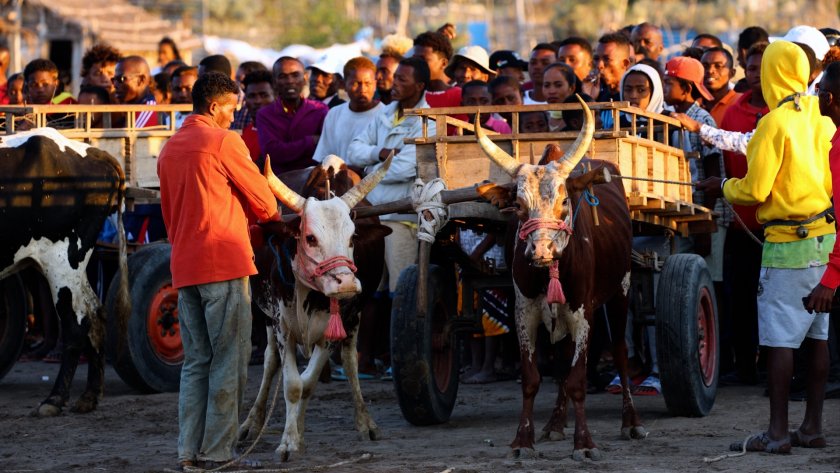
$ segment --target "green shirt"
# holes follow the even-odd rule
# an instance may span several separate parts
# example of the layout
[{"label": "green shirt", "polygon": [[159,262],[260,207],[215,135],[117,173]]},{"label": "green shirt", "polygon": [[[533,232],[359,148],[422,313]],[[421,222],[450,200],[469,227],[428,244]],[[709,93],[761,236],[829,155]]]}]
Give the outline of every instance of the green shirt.
[{"label": "green shirt", "polygon": [[828,261],[828,256],[835,244],[836,235],[834,233],[791,242],[774,242],[764,241],[761,266],[773,268],[800,269],[826,265]]}]

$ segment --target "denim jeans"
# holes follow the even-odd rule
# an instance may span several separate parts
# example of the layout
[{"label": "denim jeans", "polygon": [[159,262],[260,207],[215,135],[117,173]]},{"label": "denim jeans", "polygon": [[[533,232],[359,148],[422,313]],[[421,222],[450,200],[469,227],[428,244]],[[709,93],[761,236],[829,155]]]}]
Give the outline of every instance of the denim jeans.
[{"label": "denim jeans", "polygon": [[233,458],[238,429],[239,415],[247,379],[247,370],[251,347],[251,322],[249,281],[245,278],[180,288],[178,302],[180,330],[185,356],[180,379],[178,460],[202,460],[225,461]]}]

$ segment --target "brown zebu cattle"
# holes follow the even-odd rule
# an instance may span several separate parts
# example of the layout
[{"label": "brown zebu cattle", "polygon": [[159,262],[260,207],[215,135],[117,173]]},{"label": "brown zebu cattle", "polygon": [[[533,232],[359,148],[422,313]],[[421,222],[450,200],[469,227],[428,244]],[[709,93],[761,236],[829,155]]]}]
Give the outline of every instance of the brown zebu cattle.
[{"label": "brown zebu cattle", "polygon": [[[282,366],[283,385],[286,404],[286,422],[281,442],[276,452],[284,462],[292,453],[302,450],[305,409],[331,350],[340,347],[342,363],[350,385],[355,409],[355,425],[361,438],[375,440],[380,437],[378,427],[369,414],[360,390],[356,346],[361,311],[378,287],[384,265],[384,237],[391,231],[374,218],[350,220],[351,209],[384,177],[391,160],[383,168],[354,186],[354,179],[346,167],[318,166],[305,174],[293,171],[279,180],[271,172],[268,163],[265,168],[270,185],[279,200],[300,217],[282,225],[273,225],[266,242],[255,250],[259,274],[251,279],[255,300],[263,312],[271,318],[273,326],[268,329],[262,382],[255,402],[240,430],[240,438],[254,439],[265,422],[266,406],[272,380]],[[296,358],[297,348],[310,360],[303,374],[298,373]],[[301,176],[306,178],[301,195],[285,185],[286,180],[301,182]],[[344,335],[331,333],[330,322],[336,320],[341,324]],[[329,198],[323,193],[326,182],[336,197]],[[334,311],[341,319],[333,319]]]},{"label": "brown zebu cattle", "polygon": [[28,267],[34,267],[43,274],[48,284],[61,325],[64,346],[59,374],[48,397],[32,413],[36,416],[53,416],[59,414],[69,398],[69,390],[82,352],[88,357],[88,373],[86,389],[72,409],[76,412],[88,412],[95,409],[103,393],[104,368],[102,342],[105,331],[105,322],[101,304],[87,278],[86,269],[99,233],[107,216],[119,210],[118,231],[120,240],[119,267],[122,275],[115,316],[124,324],[130,311],[126,275],[126,245],[122,222],[122,209],[125,192],[125,177],[119,163],[107,153],[82,143],[69,140],[51,128],[42,128],[1,138],[0,147],[0,280]]},{"label": "brown zebu cattle", "polygon": [[[582,175],[573,173],[589,147],[594,133],[594,120],[590,109],[582,102],[585,113],[585,128],[561,159],[554,159],[559,148],[549,146],[543,158],[544,165],[521,164],[491,141],[476,126],[476,134],[483,149],[494,162],[516,179],[516,212],[519,218],[512,264],[512,273],[516,298],[516,321],[521,353],[523,405],[516,437],[511,444],[515,454],[534,451],[533,403],[540,384],[535,355],[536,332],[540,322],[546,326],[552,343],[561,342],[561,349],[570,365],[561,381],[556,405],[542,435],[545,439],[564,438],[563,429],[566,418],[566,396],[571,397],[575,410],[574,458],[579,461],[586,457],[598,459],[600,455],[587,426],[585,410],[587,348],[595,308],[606,305],[612,337],[615,363],[621,377],[623,400],[621,433],[623,438],[643,438],[646,434],[633,404],[626,374],[626,344],[624,338],[630,280],[632,230],[624,189],[620,180],[609,181],[610,172],[617,173],[615,166],[605,161],[589,161],[595,169]],[[498,204],[512,200],[503,188],[496,186],[484,190],[485,196]],[[592,207],[581,197],[590,188],[599,201],[597,208],[599,224],[595,224]]]}]

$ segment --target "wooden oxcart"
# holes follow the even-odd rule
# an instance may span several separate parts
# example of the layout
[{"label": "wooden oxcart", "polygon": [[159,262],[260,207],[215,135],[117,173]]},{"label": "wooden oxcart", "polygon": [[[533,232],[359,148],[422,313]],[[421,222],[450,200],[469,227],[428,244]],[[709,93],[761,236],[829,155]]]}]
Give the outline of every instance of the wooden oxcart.
[{"label": "wooden oxcart", "polygon": [[[487,288],[512,286],[512,278],[503,261],[490,260],[476,264],[459,242],[463,229],[498,235],[497,241],[503,241],[509,218],[478,197],[473,187],[486,179],[498,184],[511,183],[511,177],[486,157],[471,132],[472,125],[451,117],[476,114],[477,108],[461,107],[413,110],[408,113],[435,120],[438,134],[430,135],[425,124],[423,136],[412,141],[417,147],[417,174],[425,183],[440,177],[452,191],[444,192],[443,200],[448,204],[448,222],[437,233],[433,243],[420,241],[419,261],[401,274],[393,304],[391,324],[391,358],[396,391],[404,417],[416,426],[446,422],[455,404],[459,379],[458,334],[481,333],[481,317],[473,302],[475,291]],[[718,332],[714,288],[703,258],[692,254],[676,254],[668,257],[652,252],[634,252],[631,280],[631,305],[636,320],[656,325],[659,367],[664,398],[670,412],[676,415],[701,416],[708,414],[715,400],[718,375]],[[623,177],[635,236],[683,237],[715,232],[714,213],[693,203],[689,164],[681,148],[670,144],[672,132],[681,130],[678,122],[666,116],[644,112],[625,103],[592,104],[593,112],[612,115],[614,127],[597,130],[587,155],[615,163]],[[579,132],[523,133],[517,132],[520,112],[579,109],[579,104],[538,106],[494,107],[482,109],[482,113],[512,113],[512,135],[502,135],[486,132],[495,143],[520,162],[535,164],[546,144],[553,143],[566,149],[576,138]],[[620,113],[629,121],[629,128],[618,127]],[[389,209],[406,208],[407,202],[393,203]],[[447,137],[444,124],[458,133]],[[461,310],[457,301],[460,287]]]},{"label": "wooden oxcart", "polygon": [[[177,315],[177,290],[172,288],[169,268],[170,246],[165,242],[152,242],[144,245],[130,245],[129,278],[132,301],[132,314],[125,332],[121,331],[113,317],[108,317],[107,355],[121,378],[133,387],[143,392],[178,391],[183,354]],[[137,114],[150,111],[158,114],[158,123],[174,123],[175,113],[191,111],[192,105],[52,105],[48,106],[0,106],[6,136],[15,133],[25,121],[33,127],[56,126],[63,135],[71,139],[85,142],[109,153],[116,158],[124,170],[127,185],[126,206],[130,211],[135,205],[159,203],[159,182],[156,169],[157,157],[165,142],[176,131],[171,124],[135,129],[133,117]],[[15,362],[23,347],[27,314],[37,312],[37,293],[30,297],[20,277],[14,276],[0,282],[0,378]],[[109,314],[117,291],[108,289],[115,271],[117,252],[116,245],[99,244],[88,270],[93,288],[98,288]],[[43,304],[37,318],[45,338],[57,337],[58,327],[50,304]],[[104,126],[100,129],[92,126],[94,114],[102,114]],[[120,127],[110,126],[118,120],[127,124]]]}]

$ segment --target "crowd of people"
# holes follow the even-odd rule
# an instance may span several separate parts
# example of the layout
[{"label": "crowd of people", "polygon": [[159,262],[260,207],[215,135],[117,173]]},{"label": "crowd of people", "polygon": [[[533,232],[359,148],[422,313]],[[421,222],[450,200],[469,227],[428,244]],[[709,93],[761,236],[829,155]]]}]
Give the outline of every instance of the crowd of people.
[{"label": "crowd of people", "polygon": [[[389,156],[395,156],[385,179],[366,197],[374,205],[409,196],[416,174],[415,147],[403,140],[423,134],[421,118],[404,113],[409,108],[572,103],[577,95],[590,102],[625,101],[646,112],[671,114],[685,125],[670,142],[682,144],[690,163],[695,202],[718,212],[716,233],[672,240],[637,238],[633,246],[664,252],[693,252],[705,257],[714,283],[720,323],[720,385],[767,383],[771,406],[770,429],[748,440],[747,449],[785,453],[793,446],[822,447],[821,412],[825,387],[840,384],[840,349],[836,319],[830,322],[831,300],[839,283],[840,252],[833,252],[832,174],[840,181],[840,145],[835,130],[840,118],[840,31],[799,25],[771,43],[769,33],[757,25],[744,29],[733,48],[711,34],[698,34],[686,49],[666,59],[661,28],[646,22],[602,35],[596,42],[575,36],[535,45],[526,59],[509,49],[490,52],[475,44],[452,50],[455,28],[450,25],[409,38],[387,37],[378,57],[353,57],[340,69],[326,62],[307,64],[295,57],[280,57],[270,66],[246,61],[235,69],[224,55],[207,56],[194,66],[184,63],[174,42],[165,38],[159,44],[159,69],[153,72],[145,58],[125,56],[109,45],[97,44],[84,54],[79,98],[68,93],[53,62],[38,58],[7,78],[9,51],[0,47],[0,104],[193,104],[195,112],[176,115],[175,128],[186,130],[177,142],[183,154],[206,136],[261,167],[268,155],[275,174],[316,165],[335,155],[363,175],[378,169]],[[516,357],[512,293],[489,289],[480,295],[485,333],[473,339],[463,383],[487,383],[510,376]],[[655,332],[628,315],[632,391],[640,396],[660,393]],[[381,219],[392,231],[386,239],[387,284],[380,289],[393,295],[400,272],[416,260],[416,216],[393,214]],[[581,130],[582,114],[576,110],[561,112],[526,111],[519,114],[519,133]],[[378,378],[377,365],[387,366],[387,345],[360,346],[359,377]],[[502,249],[490,236],[463,233],[462,246],[477,262]],[[590,390],[618,392],[619,379],[599,374],[600,343],[590,353]],[[805,419],[799,428],[788,433],[787,404],[790,397],[808,401]],[[478,118],[482,126],[503,134],[512,132],[509,113],[482,113]],[[230,455],[193,446],[179,453],[188,464],[203,454],[207,460],[224,460]],[[156,113],[137,114],[134,127],[158,125]],[[229,127],[241,136],[242,146],[209,129]],[[270,207],[257,199],[251,203],[265,219],[278,218]],[[183,427],[188,433],[181,443],[201,441],[196,425]],[[615,127],[612,112],[598,115],[598,127]],[[237,172],[246,182],[257,174],[237,161]],[[161,158],[161,173],[174,160],[172,144]],[[246,277],[249,268],[238,268],[225,279]],[[195,313],[203,294],[195,293],[189,309]],[[261,184],[251,195],[265,197],[268,191]],[[227,449],[230,435],[212,440]],[[235,284],[225,290],[241,296],[242,288]],[[162,192],[173,185],[161,174]],[[627,117],[621,113],[617,126],[627,126]],[[184,340],[185,350],[200,342]],[[182,326],[182,336],[195,330]],[[236,373],[239,365],[224,368]]]}]

